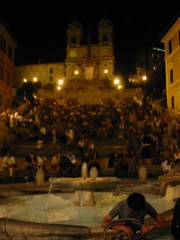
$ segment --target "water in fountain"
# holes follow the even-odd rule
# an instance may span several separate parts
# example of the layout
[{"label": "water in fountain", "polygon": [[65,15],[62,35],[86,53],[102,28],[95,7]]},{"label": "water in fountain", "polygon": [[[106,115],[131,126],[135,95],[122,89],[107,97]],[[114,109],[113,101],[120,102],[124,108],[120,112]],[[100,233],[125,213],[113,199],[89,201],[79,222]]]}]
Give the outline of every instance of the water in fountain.
[{"label": "water in fountain", "polygon": [[[83,220],[83,226],[94,227],[100,227],[101,222],[104,217],[109,211],[117,202],[127,198],[128,193],[120,193],[119,195],[115,195],[109,192],[94,192],[96,200],[96,204],[94,206],[82,207],[76,206],[74,203],[74,193],[63,193],[41,194],[35,195],[17,196],[6,199],[7,198],[0,199],[1,208],[0,211],[0,217],[8,218],[33,222],[47,223],[54,224],[64,224],[81,225]],[[174,206],[175,201],[170,201],[166,199],[161,198],[157,195],[148,194],[144,194],[148,201],[156,208],[159,213],[172,209]]]}]

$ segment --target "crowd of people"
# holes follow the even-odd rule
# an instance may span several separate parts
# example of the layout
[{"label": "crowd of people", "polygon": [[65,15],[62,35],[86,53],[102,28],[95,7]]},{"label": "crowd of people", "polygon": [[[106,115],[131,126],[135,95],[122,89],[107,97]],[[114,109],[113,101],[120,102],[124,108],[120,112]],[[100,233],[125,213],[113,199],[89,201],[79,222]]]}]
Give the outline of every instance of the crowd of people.
[{"label": "crowd of people", "polygon": [[[153,164],[160,164],[165,161],[173,165],[179,161],[180,141],[180,125],[177,119],[169,117],[165,110],[158,110],[148,98],[134,98],[133,102],[128,104],[122,103],[116,105],[113,103],[108,104],[84,105],[74,105],[70,104],[65,106],[60,106],[54,103],[48,106],[39,103],[32,105],[28,103],[21,113],[17,109],[5,112],[4,117],[6,124],[9,128],[9,132],[15,136],[17,142],[27,142],[30,144],[36,144],[36,150],[42,150],[45,145],[59,145],[61,153],[69,151],[73,153],[78,151],[78,157],[82,160],[92,164],[88,159],[94,149],[98,153],[98,144],[108,139],[113,141],[115,139],[118,145],[124,145],[127,150],[118,152],[118,157],[113,158],[113,152],[109,159],[109,167],[115,167],[121,175],[126,174],[130,176],[135,176],[139,159],[145,161],[151,159]],[[98,167],[96,159],[93,164]],[[43,157],[39,156],[40,162]],[[5,155],[4,149],[2,149],[3,154]]]},{"label": "crowd of people", "polygon": [[[173,166],[180,161],[180,126],[178,120],[174,118],[170,118],[165,111],[154,108],[151,102],[148,98],[142,99],[135,98],[132,104],[124,105],[126,104],[114,105],[116,104],[76,105],[59,106],[55,103],[47,107],[40,104],[33,105],[27,105],[21,115],[17,110],[5,112],[6,123],[9,128],[10,133],[15,135],[18,141],[26,141],[33,144],[36,143],[36,152],[29,152],[25,158],[25,176],[27,181],[34,181],[38,169],[42,169],[46,172],[47,157],[43,153],[43,146],[47,144],[59,145],[61,150],[55,152],[51,159],[51,168],[55,170],[56,176],[64,176],[69,173],[76,177],[76,167],[77,157],[74,153],[75,148],[77,150],[82,164],[86,163],[89,172],[94,166],[99,172],[100,168],[99,163],[98,141],[100,142],[106,139],[117,139],[119,146],[122,142],[126,147],[126,150],[121,151],[115,150],[109,155],[108,168],[115,168],[115,176],[126,174],[133,177],[136,173],[138,161],[141,158],[144,164],[147,159],[152,159],[154,164],[161,164],[166,161],[168,165]],[[140,229],[141,235],[138,239],[148,232],[154,229],[165,228],[167,224],[164,218],[158,213],[153,206],[148,203],[143,195],[139,193],[131,193],[126,200],[117,203],[109,212],[102,221],[101,226],[106,229],[109,223],[111,228],[119,231],[119,234],[123,233],[126,239],[133,239],[134,234]],[[3,157],[3,168],[8,171],[10,177],[12,177],[16,163],[15,159],[6,141],[1,150]],[[120,219],[133,219],[140,222],[133,225],[127,221],[120,224],[112,221],[117,217]],[[172,230],[173,236],[177,239],[174,227],[176,223],[177,214],[174,210]],[[154,219],[156,223],[150,224],[144,224],[146,214]],[[164,172],[167,172],[171,169],[163,164]],[[119,235],[115,235],[113,239],[120,239]],[[72,167],[69,172],[64,167]]]}]

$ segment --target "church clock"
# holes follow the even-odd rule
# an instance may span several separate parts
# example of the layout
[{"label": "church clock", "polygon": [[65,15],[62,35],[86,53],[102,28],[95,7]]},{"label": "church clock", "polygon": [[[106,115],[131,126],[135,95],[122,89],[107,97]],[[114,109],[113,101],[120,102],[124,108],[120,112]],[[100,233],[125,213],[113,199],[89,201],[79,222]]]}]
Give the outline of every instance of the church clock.
[{"label": "church clock", "polygon": [[76,58],[77,54],[76,51],[72,50],[74,51],[70,51],[69,56],[72,58]]}]

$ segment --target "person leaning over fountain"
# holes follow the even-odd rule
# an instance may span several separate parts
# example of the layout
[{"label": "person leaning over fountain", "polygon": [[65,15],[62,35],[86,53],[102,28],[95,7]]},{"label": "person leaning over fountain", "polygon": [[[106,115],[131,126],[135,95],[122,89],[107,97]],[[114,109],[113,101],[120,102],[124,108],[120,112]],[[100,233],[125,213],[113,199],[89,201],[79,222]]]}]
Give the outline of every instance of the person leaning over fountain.
[{"label": "person leaning over fountain", "polygon": [[173,217],[172,221],[171,232],[175,240],[179,240],[180,238],[180,198],[178,198],[175,204],[173,212]]},{"label": "person leaning over fountain", "polygon": [[[130,237],[138,230],[140,230],[142,235],[154,229],[164,228],[167,227],[167,223],[163,217],[159,214],[157,212],[153,206],[150,203],[146,202],[145,196],[140,193],[131,193],[125,200],[121,201],[118,202],[110,211],[105,217],[101,223],[101,228],[102,226],[105,230],[107,227],[114,218],[118,216],[119,220],[124,219],[132,219],[137,220],[143,225],[139,225],[140,229],[135,229],[134,230],[133,225],[123,224],[117,224],[112,227],[115,230],[119,230],[117,231],[123,232],[127,235],[127,239],[134,239]],[[156,221],[156,222],[152,224],[148,224],[144,223],[144,220],[146,215],[148,215]]]}]

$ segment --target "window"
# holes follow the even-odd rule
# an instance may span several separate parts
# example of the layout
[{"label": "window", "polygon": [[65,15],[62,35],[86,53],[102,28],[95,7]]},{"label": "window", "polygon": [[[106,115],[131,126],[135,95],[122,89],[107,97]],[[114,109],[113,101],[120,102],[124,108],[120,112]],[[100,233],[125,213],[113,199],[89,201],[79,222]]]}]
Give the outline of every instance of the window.
[{"label": "window", "polygon": [[174,79],[173,81],[173,69],[171,69],[170,72],[170,83],[173,83]]},{"label": "window", "polygon": [[174,97],[175,96],[171,97],[171,108],[174,109],[175,105]]},{"label": "window", "polygon": [[104,33],[103,36],[103,42],[107,42],[108,41],[108,37],[106,33]]},{"label": "window", "polygon": [[0,107],[2,107],[2,95],[0,95]]},{"label": "window", "polygon": [[50,68],[49,70],[49,74],[50,72],[52,75],[53,71],[53,68]]},{"label": "window", "polygon": [[53,76],[50,76],[49,79],[50,82],[53,82]]},{"label": "window", "polygon": [[2,35],[0,38],[0,49],[4,52],[6,52],[6,41],[4,37]]},{"label": "window", "polygon": [[8,99],[7,98],[6,104],[6,108],[9,108],[10,104],[10,100]]},{"label": "window", "polygon": [[73,36],[71,38],[71,44],[76,44],[76,38],[77,37]]},{"label": "window", "polygon": [[8,48],[8,56],[10,60],[12,60],[13,54],[13,50],[9,45]]},{"label": "window", "polygon": [[172,52],[172,42],[173,41],[169,40],[168,45],[168,51],[170,55]]},{"label": "window", "polygon": [[7,83],[10,87],[11,81],[11,76],[10,71],[8,71],[7,76]]},{"label": "window", "polygon": [[4,69],[2,65],[0,63],[0,80],[3,81],[4,79]]}]

